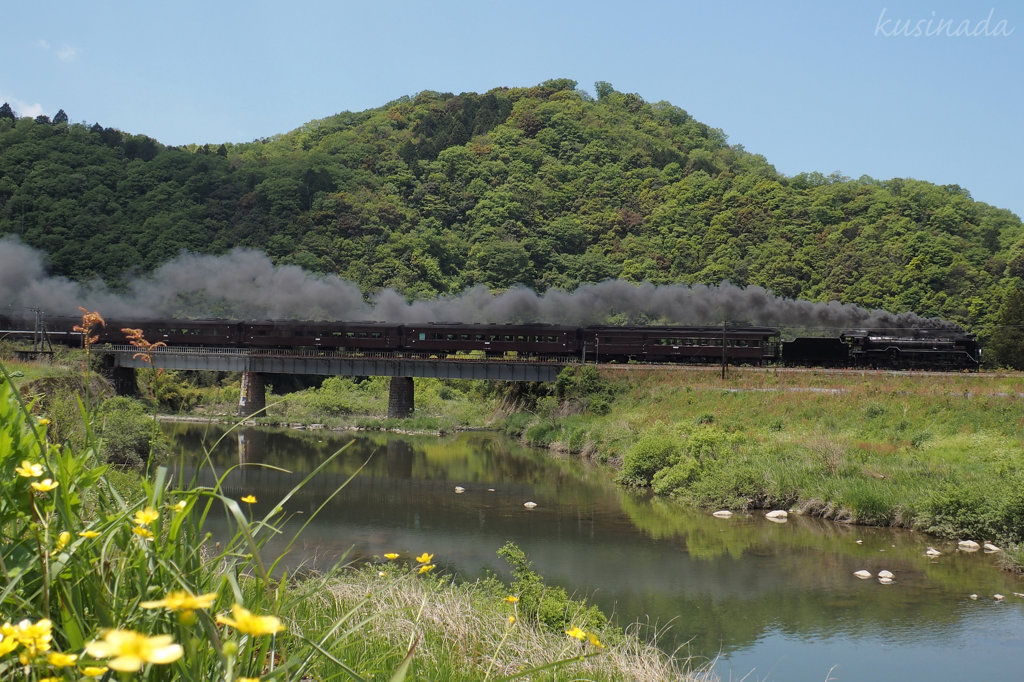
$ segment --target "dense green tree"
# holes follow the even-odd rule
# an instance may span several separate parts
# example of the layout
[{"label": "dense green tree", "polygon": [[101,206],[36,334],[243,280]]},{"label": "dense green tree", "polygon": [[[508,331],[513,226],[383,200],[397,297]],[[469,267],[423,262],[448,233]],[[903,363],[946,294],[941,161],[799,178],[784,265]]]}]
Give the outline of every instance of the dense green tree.
[{"label": "dense green tree", "polygon": [[1024,284],[1018,281],[1007,292],[999,310],[998,323],[992,334],[989,350],[997,364],[1019,370],[1024,370]]}]

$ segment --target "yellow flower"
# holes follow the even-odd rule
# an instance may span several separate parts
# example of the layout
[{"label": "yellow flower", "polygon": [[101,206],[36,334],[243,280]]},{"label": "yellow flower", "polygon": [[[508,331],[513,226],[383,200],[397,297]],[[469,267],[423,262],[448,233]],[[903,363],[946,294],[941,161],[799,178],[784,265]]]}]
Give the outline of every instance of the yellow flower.
[{"label": "yellow flower", "polygon": [[48,619],[41,619],[33,624],[29,619],[25,619],[14,625],[5,622],[0,628],[0,632],[5,640],[10,639],[24,646],[32,657],[38,652],[49,651],[52,637],[52,622]]},{"label": "yellow flower", "polygon": [[100,536],[99,532],[92,530],[85,530],[78,533],[79,536],[90,539]]},{"label": "yellow flower", "polygon": [[254,678],[250,677],[240,677],[242,678],[237,678],[237,682],[259,682],[259,678],[257,677]]},{"label": "yellow flower", "polygon": [[593,633],[588,633],[587,637],[588,637],[590,643],[594,646],[600,648],[604,648],[604,646],[599,640],[596,635],[592,634]]},{"label": "yellow flower", "polygon": [[73,666],[76,662],[79,656],[75,654],[68,654],[57,652],[51,652],[47,658],[47,662],[51,665],[57,667],[62,667]]},{"label": "yellow flower", "polygon": [[105,666],[86,666],[81,669],[82,674],[87,677],[99,677],[106,673],[110,669]]},{"label": "yellow flower", "polygon": [[134,516],[133,522],[139,526],[144,526],[148,525],[159,518],[159,514],[153,507],[146,507],[145,509],[137,511]]},{"label": "yellow flower", "polygon": [[185,510],[187,503],[185,500],[180,500],[170,508],[174,511],[179,512]]},{"label": "yellow flower", "polygon": [[573,637],[581,641],[586,638],[587,634],[577,626],[573,626],[571,629],[566,631],[566,634],[571,637]]},{"label": "yellow flower", "polygon": [[[0,657],[4,656],[17,648],[19,644],[18,640],[5,634],[0,640]],[[5,626],[10,627],[9,623]]]},{"label": "yellow flower", "polygon": [[510,625],[515,623],[516,619],[517,618],[513,615],[509,615],[511,616],[508,616],[508,621]]},{"label": "yellow flower", "polygon": [[519,600],[518,596],[510,595],[506,597],[503,600],[509,603],[516,604]]},{"label": "yellow flower", "polygon": [[54,481],[50,478],[46,478],[41,481],[34,481],[30,484],[32,488],[40,492],[48,492],[58,487],[59,483]]},{"label": "yellow flower", "polygon": [[216,616],[216,621],[234,628],[243,633],[253,635],[273,634],[285,629],[278,618],[274,616],[256,616],[239,604],[234,604],[232,608],[233,619],[222,615]]},{"label": "yellow flower", "polygon": [[211,593],[195,596],[185,591],[172,591],[166,594],[165,599],[154,601],[148,601],[140,603],[140,607],[147,609],[160,608],[162,607],[172,611],[179,611],[188,612],[200,609],[206,609],[211,607],[216,599],[216,593]]},{"label": "yellow flower", "polygon": [[400,556],[398,553],[390,552],[389,553],[385,553],[383,556],[387,559],[392,561],[396,559]]},{"label": "yellow flower", "polygon": [[26,460],[23,460],[20,466],[16,467],[15,470],[21,477],[32,478],[41,476],[43,472],[43,468],[40,464],[32,463]]},{"label": "yellow flower", "polygon": [[432,560],[434,555],[425,552],[416,558],[416,561],[423,564],[427,564]]},{"label": "yellow flower", "polygon": [[64,549],[70,540],[71,536],[70,532],[66,531],[62,531],[58,536],[54,549],[51,553],[51,556],[55,555],[63,549]]},{"label": "yellow flower", "polygon": [[36,422],[40,425],[45,426],[50,424],[51,422],[52,421],[47,418],[41,418]]},{"label": "yellow flower", "polygon": [[431,571],[435,568],[435,564],[424,564],[419,567],[418,573],[421,574]]},{"label": "yellow flower", "polygon": [[253,495],[249,494],[239,499],[248,504],[254,504],[257,502],[257,498]]},{"label": "yellow flower", "polygon": [[86,653],[96,658],[110,658],[109,667],[120,672],[137,672],[147,663],[168,664],[177,660],[184,654],[181,645],[174,643],[171,635],[160,635],[149,637],[131,630],[108,630],[103,633],[103,640],[89,642],[85,648]]},{"label": "yellow flower", "polygon": [[133,533],[145,539],[149,540],[154,538],[153,532],[146,528],[141,526],[138,526],[132,529]]}]

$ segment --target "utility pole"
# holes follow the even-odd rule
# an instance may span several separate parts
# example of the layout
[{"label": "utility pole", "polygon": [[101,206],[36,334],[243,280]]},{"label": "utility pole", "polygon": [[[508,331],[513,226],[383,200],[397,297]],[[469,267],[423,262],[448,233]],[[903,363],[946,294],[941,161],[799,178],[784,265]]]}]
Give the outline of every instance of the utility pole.
[{"label": "utility pole", "polygon": [[35,315],[35,323],[33,333],[33,353],[48,352],[52,354],[53,350],[46,329],[44,313],[40,308],[32,308]]},{"label": "utility pole", "polygon": [[722,330],[722,350],[721,373],[721,377],[724,381],[726,378],[727,356],[726,351],[726,337],[727,321],[723,319]]}]

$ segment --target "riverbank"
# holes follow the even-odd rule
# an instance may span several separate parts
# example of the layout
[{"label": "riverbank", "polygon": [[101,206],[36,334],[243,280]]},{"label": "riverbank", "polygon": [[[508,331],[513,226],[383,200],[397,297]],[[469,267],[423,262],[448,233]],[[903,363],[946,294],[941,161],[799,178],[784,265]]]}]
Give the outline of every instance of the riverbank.
[{"label": "riverbank", "polygon": [[[69,680],[106,675],[110,669],[142,679],[221,679],[306,680],[335,678],[342,670],[355,680],[410,679],[480,680],[527,676],[539,679],[650,680],[707,679],[706,673],[688,671],[686,662],[667,655],[631,632],[607,626],[604,616],[545,584],[527,569],[509,586],[494,579],[461,584],[435,572],[434,553],[406,557],[387,555],[360,567],[340,563],[328,571],[283,579],[276,560],[263,554],[267,541],[277,535],[284,498],[265,515],[256,514],[256,496],[231,497],[219,485],[202,486],[195,479],[172,483],[165,468],[153,467],[125,494],[111,484],[108,470],[96,459],[101,446],[88,432],[84,449],[53,443],[50,418],[33,412],[2,373],[0,387],[0,465],[7,474],[0,478],[0,522],[5,572],[10,582],[0,602],[7,619],[0,657],[0,675]],[[206,522],[215,516],[229,519],[230,535],[212,545]],[[557,623],[546,616],[557,611]]]},{"label": "riverbank", "polygon": [[1008,565],[1021,566],[1024,535],[1024,409],[1024,382],[1019,374],[926,375],[873,372],[778,371],[771,369],[731,368],[724,381],[716,370],[606,366],[598,371],[587,369],[562,381],[561,400],[506,420],[506,430],[532,444],[610,464],[623,484],[651,488],[656,494],[707,509],[783,509],[843,522],[910,528],[950,538],[993,542],[1007,548]]}]

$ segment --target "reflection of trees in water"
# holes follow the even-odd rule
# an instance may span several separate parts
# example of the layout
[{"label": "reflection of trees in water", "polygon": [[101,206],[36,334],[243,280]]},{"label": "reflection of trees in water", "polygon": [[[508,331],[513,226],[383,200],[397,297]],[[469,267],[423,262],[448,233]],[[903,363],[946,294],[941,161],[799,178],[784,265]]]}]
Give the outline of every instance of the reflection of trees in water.
[{"label": "reflection of trees in water", "polygon": [[[351,440],[352,444],[294,498],[288,509],[300,524],[364,462],[368,465],[307,529],[301,544],[312,557],[321,552],[333,557],[353,543],[363,556],[404,548],[435,552],[454,570],[477,576],[484,567],[501,569],[494,552],[509,538],[518,543],[549,582],[586,595],[625,623],[647,617],[663,625],[672,622],[663,642],[667,649],[690,640],[690,652],[708,657],[748,647],[774,629],[800,638],[836,635],[914,640],[952,638],[971,609],[962,604],[963,594],[1024,591],[993,569],[989,557],[948,553],[935,563],[922,556],[927,539],[908,533],[836,524],[798,517],[783,525],[767,523],[759,514],[722,521],[666,501],[630,494],[574,466],[487,434],[465,434],[458,438],[424,438],[258,430],[266,433],[264,454],[249,451],[249,458],[296,472],[291,474],[252,466],[227,476],[226,492],[237,497],[252,491],[260,499],[253,513],[264,514],[309,471]],[[855,579],[851,572],[860,568],[893,570],[898,580],[892,587]],[[231,437],[213,456],[220,472],[238,462],[237,445]],[[193,427],[175,440],[187,451],[210,432]],[[541,505],[529,513],[522,509],[524,499],[536,499]],[[467,487],[465,494],[454,494],[455,484]],[[212,474],[203,473],[205,485],[212,484]]]}]

